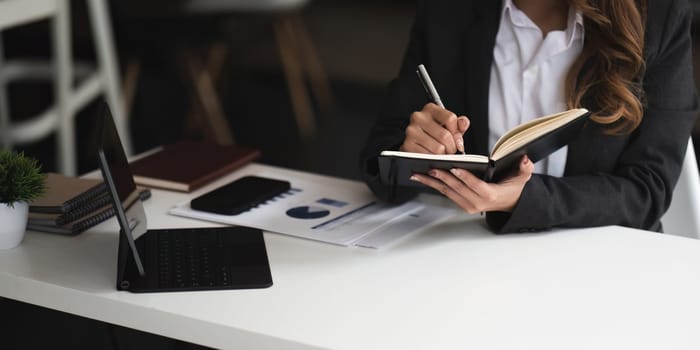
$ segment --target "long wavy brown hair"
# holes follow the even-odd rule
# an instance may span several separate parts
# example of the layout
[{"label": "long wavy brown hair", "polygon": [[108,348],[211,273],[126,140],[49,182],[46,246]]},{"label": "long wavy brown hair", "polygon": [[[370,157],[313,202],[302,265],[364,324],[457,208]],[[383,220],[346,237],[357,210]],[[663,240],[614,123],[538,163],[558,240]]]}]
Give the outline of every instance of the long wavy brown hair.
[{"label": "long wavy brown hair", "polygon": [[583,51],[568,73],[566,94],[570,108],[579,107],[586,102],[594,104],[599,109],[593,113],[591,120],[609,127],[607,133],[620,134],[631,132],[641,123],[643,116],[643,90],[640,82],[645,69],[644,54],[644,45],[646,14],[646,0],[568,0],[569,4],[582,12],[584,20],[585,40]]}]

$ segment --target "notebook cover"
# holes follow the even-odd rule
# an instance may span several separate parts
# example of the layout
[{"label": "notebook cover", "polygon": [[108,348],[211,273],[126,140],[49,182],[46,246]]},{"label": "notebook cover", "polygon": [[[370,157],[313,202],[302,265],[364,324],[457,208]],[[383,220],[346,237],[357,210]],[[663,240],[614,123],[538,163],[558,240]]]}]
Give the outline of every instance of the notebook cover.
[{"label": "notebook cover", "polygon": [[90,179],[71,177],[53,173],[48,173],[45,180],[46,186],[46,192],[39,198],[30,203],[29,211],[40,213],[66,213],[80,206],[84,203],[94,198],[106,193],[106,187],[104,183],[101,179]]},{"label": "notebook cover", "polygon": [[478,176],[482,176],[487,172],[489,165],[488,158],[483,162],[458,161],[450,160],[442,160],[436,159],[432,160],[395,156],[391,156],[379,155],[378,162],[380,173],[380,178],[383,184],[417,187],[424,186],[418,182],[409,179],[415,173],[427,174],[432,169],[441,169],[448,170],[454,168],[459,168],[469,170]]},{"label": "notebook cover", "polygon": [[187,192],[192,191],[259,158],[261,152],[256,149],[233,146],[222,146],[211,142],[183,141],[175,144],[168,145],[158,152],[130,163],[136,184],[144,186],[161,188]]}]

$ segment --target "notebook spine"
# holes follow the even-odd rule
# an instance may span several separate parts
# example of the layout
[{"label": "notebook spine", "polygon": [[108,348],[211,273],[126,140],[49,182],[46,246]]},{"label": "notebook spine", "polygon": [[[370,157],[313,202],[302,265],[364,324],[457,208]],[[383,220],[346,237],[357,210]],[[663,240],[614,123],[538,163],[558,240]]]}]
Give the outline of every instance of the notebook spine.
[{"label": "notebook spine", "polygon": [[80,206],[62,216],[64,222],[71,222],[81,218],[109,204],[110,202],[110,197],[107,195],[103,195],[98,197],[91,201],[89,201],[82,206]]},{"label": "notebook spine", "polygon": [[110,207],[102,211],[75,224],[73,228],[73,231],[75,234],[80,233],[114,216],[115,212],[113,207]]},{"label": "notebook spine", "polygon": [[94,198],[102,194],[107,192],[107,188],[104,182],[96,186],[67,201],[64,204],[64,212],[69,212],[79,207],[89,200]]},{"label": "notebook spine", "polygon": [[[113,206],[109,206],[104,210],[84,220],[77,223],[74,228],[75,233],[79,233],[84,231],[110,218],[115,215],[115,211]],[[140,200],[145,200],[150,198],[151,194],[150,190],[144,189],[139,192],[139,196]]]},{"label": "notebook spine", "polygon": [[495,173],[496,165],[495,161],[490,158],[489,157],[488,166],[484,174],[484,180],[487,182],[491,182],[493,179]]}]

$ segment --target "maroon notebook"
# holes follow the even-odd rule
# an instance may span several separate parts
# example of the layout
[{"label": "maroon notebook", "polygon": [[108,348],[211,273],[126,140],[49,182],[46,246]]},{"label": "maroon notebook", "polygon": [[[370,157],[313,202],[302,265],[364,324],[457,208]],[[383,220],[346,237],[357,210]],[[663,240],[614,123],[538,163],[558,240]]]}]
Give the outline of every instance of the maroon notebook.
[{"label": "maroon notebook", "polygon": [[260,155],[260,151],[256,149],[233,146],[223,146],[208,142],[188,141],[184,141],[165,146],[159,151],[129,164],[134,175],[134,180],[138,185],[188,192],[192,191],[257,159]]}]

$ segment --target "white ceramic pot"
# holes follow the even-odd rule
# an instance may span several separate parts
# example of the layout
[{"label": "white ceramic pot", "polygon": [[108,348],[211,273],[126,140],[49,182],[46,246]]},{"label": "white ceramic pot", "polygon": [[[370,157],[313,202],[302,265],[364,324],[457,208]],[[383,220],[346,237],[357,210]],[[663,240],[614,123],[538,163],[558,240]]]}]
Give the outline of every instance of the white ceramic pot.
[{"label": "white ceramic pot", "polygon": [[24,202],[15,202],[11,208],[7,203],[0,203],[0,249],[11,249],[19,245],[24,237],[28,216],[28,203]]}]

